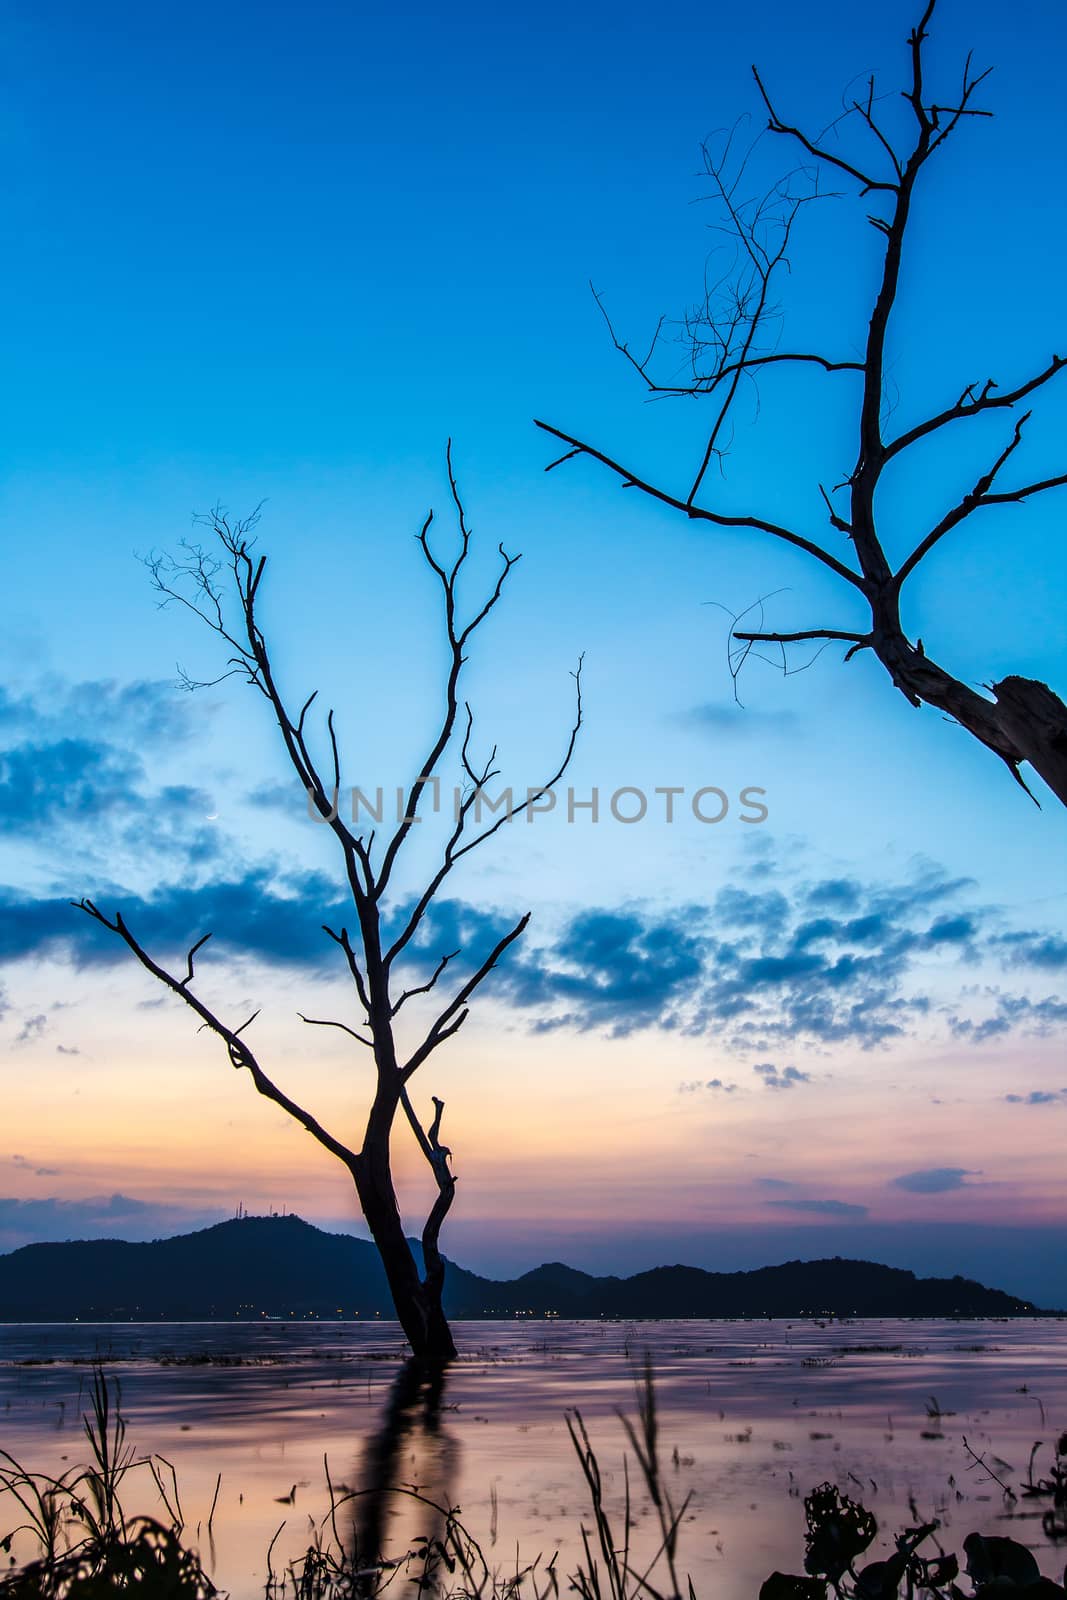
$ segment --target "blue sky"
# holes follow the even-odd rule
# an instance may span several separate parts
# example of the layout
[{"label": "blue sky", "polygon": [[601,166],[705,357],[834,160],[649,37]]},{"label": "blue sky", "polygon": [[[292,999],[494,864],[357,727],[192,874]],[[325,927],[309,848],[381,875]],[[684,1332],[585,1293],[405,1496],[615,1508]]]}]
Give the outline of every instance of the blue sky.
[{"label": "blue sky", "polygon": [[[896,89],[909,8],[635,6],[376,10],[314,3],[304,6],[15,6],[9,21],[3,128],[8,299],[3,670],[6,1049],[16,1091],[4,1243],[83,1214],[87,1229],[111,1225],[100,1197],[122,1190],[161,1227],[287,1193],[309,1216],[344,1219],[346,1192],[202,1052],[184,1091],[185,1018],[159,1016],[135,976],[54,934],[59,902],[86,889],[135,905],[175,944],[185,920],[227,911],[250,956],[213,978],[235,1005],[270,984],[289,1005],[270,1039],[346,1118],[356,1101],[344,1063],[290,1025],[304,985],[331,986],[325,961],[257,937],[254,912],[266,894],[314,907],[334,893],[327,842],[305,823],[259,709],[234,683],[190,699],[171,689],[175,664],[212,676],[212,637],[157,608],[138,555],[178,544],[196,511],[263,507],[270,627],[294,699],[316,684],[337,708],[354,782],[400,782],[425,739],[440,656],[433,595],[412,537],[431,504],[450,540],[443,447],[449,435],[487,578],[498,539],[524,557],[470,667],[479,720],[520,788],[551,769],[570,720],[573,664],[584,649],[587,721],[572,776],[577,788],[764,788],[768,822],[598,824],[518,823],[455,889],[472,936],[514,910],[535,913],[526,946],[439,1077],[470,1133],[451,1249],[470,1265],[527,1266],[541,1251],[619,1268],[644,1216],[649,1258],[762,1259],[785,1233],[896,1251],[920,1267],[938,1226],[962,1253],[998,1219],[1000,1275],[1015,1268],[1018,1240],[1067,1224],[1061,1184],[1066,825],[1053,802],[1036,809],[987,753],[932,712],[915,712],[863,656],[845,668],[834,649],[796,677],[751,664],[736,708],[726,664],[726,616],[768,592],[774,626],[853,625],[850,597],[803,559],[758,537],[683,526],[581,462],[544,476],[552,452],[533,416],[592,438],[662,481],[684,482],[704,426],[699,406],[645,402],[606,338],[589,280],[634,343],[697,298],[715,235],[700,144],[758,107],[748,69],[754,60],[792,118],[823,127],[858,73]],[[997,68],[983,92],[997,119],[970,124],[946,152],[915,219],[887,397],[903,424],[989,374],[1016,383],[1067,341],[1061,322],[1062,9],[1026,2],[1006,30],[999,7],[941,2],[930,60],[953,86],[965,48]],[[905,623],[945,665],[978,684],[1015,670],[1063,686],[1064,500],[1052,498],[971,521],[914,579]],[[770,379],[743,412],[716,502],[791,517],[824,536],[817,484],[851,466],[850,377]],[[798,235],[786,305],[788,337],[852,355],[864,337],[875,237],[854,194],[815,207]],[[887,490],[883,527],[891,549],[905,551],[1002,443],[999,420],[920,459]],[[1019,470],[1060,471],[1067,387],[1040,395]],[[214,1174],[190,1129],[209,1097],[250,1154],[235,1177]],[[541,1084],[518,1182],[493,1160],[501,1139],[527,1115],[530,1074]],[[824,885],[848,885],[834,931],[806,932]],[[600,1151],[560,1128],[589,1126],[608,1100],[618,1112]],[[626,1171],[649,1138],[651,1177],[627,1197]],[[958,1174],[939,1190],[893,1187],[911,1171]],[[789,1149],[802,1103],[810,1156]],[[149,1088],[135,1071],[146,1051],[162,1063]],[[790,1192],[760,1192],[749,1158]],[[47,1119],[53,1096],[70,1096],[71,1121]]]}]

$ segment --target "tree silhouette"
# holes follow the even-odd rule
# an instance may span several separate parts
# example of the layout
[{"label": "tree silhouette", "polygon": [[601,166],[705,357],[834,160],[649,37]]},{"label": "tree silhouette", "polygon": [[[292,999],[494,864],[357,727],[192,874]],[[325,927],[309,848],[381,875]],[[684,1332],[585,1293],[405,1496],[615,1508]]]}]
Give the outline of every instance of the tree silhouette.
[{"label": "tree silhouette", "polygon": [[[269,1077],[245,1035],[259,1012],[233,1027],[195,994],[196,960],[211,932],[192,943],[180,976],[155,961],[117,910],[109,917],[89,898],[74,904],[123,940],[145,969],[197,1014],[202,1025],[222,1040],[234,1068],[247,1070],[257,1091],[280,1107],[347,1167],[384,1266],[399,1321],[418,1361],[437,1366],[456,1353],[442,1305],[445,1265],[438,1246],[441,1227],[453,1201],[456,1181],[441,1133],[444,1102],[434,1095],[434,1117],[426,1127],[410,1100],[410,1079],[436,1049],[457,1033],[468,1016],[470,999],[530,921],[526,912],[493,946],[407,1051],[397,1037],[397,1016],[411,998],[430,995],[461,951],[443,952],[429,978],[405,988],[398,973],[433,902],[456,866],[553,787],[569,766],[582,720],[581,659],[574,675],[578,707],[558,770],[519,803],[491,811],[494,820],[481,825],[485,785],[498,776],[495,747],[481,766],[472,758],[473,713],[459,693],[470,641],[495,608],[517,560],[500,545],[501,566],[494,586],[467,622],[461,622],[458,593],[472,538],[453,470],[450,443],[447,474],[459,529],[459,549],[450,565],[436,556],[429,540],[432,510],[417,535],[423,557],[439,583],[443,604],[448,663],[442,714],[433,743],[410,785],[396,830],[381,843],[348,825],[339,806],[342,764],[332,708],[326,718],[328,778],[309,744],[308,716],[318,692],[309,694],[294,718],[278,681],[258,611],[267,558],[255,552],[256,515],[233,524],[219,512],[209,519],[219,553],[186,543],[179,558],[153,557],[148,564],[163,604],[176,602],[194,611],[233,651],[219,679],[237,675],[263,695],[276,722],[287,757],[308,798],[308,808],[333,830],[355,914],[355,929],[323,927],[343,957],[363,1019],[361,1025],[302,1016],[307,1025],[338,1028],[373,1058],[376,1082],[359,1149],[338,1139]],[[444,757],[458,743],[462,780],[438,863],[412,900],[389,901],[387,890],[428,788],[436,784]],[[392,1173],[391,1138],[398,1111],[402,1111],[436,1182],[437,1195],[422,1231],[423,1273],[419,1270],[401,1220]]]},{"label": "tree silhouette", "polygon": [[[712,419],[691,484],[678,493],[649,481],[605,451],[541,420],[536,424],[569,447],[546,471],[578,455],[597,460],[631,487],[691,519],[724,528],[750,529],[797,547],[849,586],[869,614],[869,626],[774,632],[740,626],[748,612],[734,618],[730,662],[734,678],[756,645],[779,646],[784,667],[787,647],[802,641],[845,641],[847,659],[870,649],[911,704],[940,708],[1002,759],[1025,788],[1019,765],[1027,761],[1067,805],[1067,706],[1046,684],[1013,674],[990,686],[992,699],[952,675],[906,635],[900,612],[903,585],[924,559],[976,512],[1020,503],[1067,484],[1067,473],[1057,472],[1005,485],[1032,412],[1016,410],[1067,366],[1067,356],[1051,354],[1040,368],[1005,390],[991,377],[963,383],[956,398],[897,434],[889,434],[885,411],[887,354],[916,197],[945,142],[970,118],[992,115],[973,101],[988,72],[975,73],[968,55],[958,87],[943,100],[931,98],[925,83],[924,50],[936,0],[930,0],[907,40],[911,66],[903,94],[906,122],[903,130],[885,114],[873,80],[820,135],[812,136],[783,118],[756,68],[753,76],[767,116],[766,132],[799,150],[804,164],[755,202],[745,199],[747,156],[735,153],[733,137],[718,149],[705,146],[705,164],[736,251],[736,262],[682,322],[682,340],[688,346],[685,381],[663,384],[656,379],[659,329],[646,356],[635,356],[604,314],[616,348],[654,396],[696,396],[711,406]],[[798,530],[757,514],[730,515],[706,503],[709,468],[727,452],[740,387],[783,366],[812,367],[859,388],[853,415],[858,447],[854,467],[843,484],[818,486],[831,527],[851,545],[851,560]],[[780,313],[774,294],[787,272],[792,229],[803,208],[818,197],[824,173],[852,187],[872,208],[867,219],[884,242],[862,360],[840,359],[837,353],[780,350],[774,346]],[[1014,413],[984,472],[932,524],[914,532],[910,553],[894,565],[879,534],[878,503],[883,479],[921,443],[996,412]],[[855,133],[854,148],[829,135]]]}]

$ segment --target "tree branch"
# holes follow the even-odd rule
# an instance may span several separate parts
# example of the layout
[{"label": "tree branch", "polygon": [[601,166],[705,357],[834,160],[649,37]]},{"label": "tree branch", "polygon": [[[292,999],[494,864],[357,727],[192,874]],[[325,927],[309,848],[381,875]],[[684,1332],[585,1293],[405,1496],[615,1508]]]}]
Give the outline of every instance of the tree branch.
[{"label": "tree branch", "polygon": [[1020,444],[1024,428],[1033,413],[1027,412],[1016,421],[1013,437],[987,472],[978,479],[974,487],[925,537],[902,564],[892,580],[894,589],[898,592],[906,579],[919,563],[945,535],[978,509],[988,505],[1020,502],[1030,495],[1067,484],[1067,473],[1010,491],[995,493],[989,492],[1001,469]]},{"label": "tree branch", "polygon": [[553,775],[535,790],[528,790],[526,799],[504,811],[498,819],[462,844],[467,819],[481,792],[481,786],[492,774],[488,763],[480,776],[471,769],[467,753],[471,731],[470,707],[462,757],[464,766],[474,787],[459,805],[455,825],[446,846],[441,864],[419,897],[404,927],[385,955],[384,962],[387,969],[408,944],[434,896],[459,860],[494,836],[504,824],[523,814],[561,779],[571,762],[582,723],[581,678],[584,656],[580,656],[574,676],[576,691],[576,708],[575,719],[562,760]]},{"label": "tree branch", "polygon": [[861,195],[873,191],[896,192],[898,183],[875,179],[851,163],[827,151],[813,141],[797,127],[785,124],[775,110],[757,68],[753,66],[751,70],[758,89],[768,113],[768,129],[773,133],[793,138],[813,157],[845,173],[861,185]]},{"label": "tree branch", "polygon": [[371,1007],[366,983],[346,928],[342,928],[339,935],[326,925],[322,925],[325,933],[342,949],[357,991],[357,995],[364,1010],[369,1018]]},{"label": "tree branch", "polygon": [[200,1017],[203,1024],[225,1043],[232,1066],[248,1070],[258,1092],[279,1106],[325,1148],[337,1157],[354,1173],[360,1160],[355,1153],[329,1133],[313,1116],[275,1085],[260,1066],[254,1054],[239,1034],[249,1023],[243,1023],[239,1029],[229,1029],[188,987],[188,978],[181,981],[154,961],[127,926],[121,914],[117,912],[113,919],[108,918],[91,899],[84,898],[71,904],[120,937],[145,969],[181,999]]},{"label": "tree branch", "polygon": [[445,610],[446,635],[450,653],[450,663],[446,681],[445,706],[438,733],[409,790],[401,822],[387,846],[374,891],[375,898],[380,899],[388,884],[396,859],[416,817],[423,792],[434,776],[437,767],[453,735],[459,708],[458,684],[465,659],[463,651],[471,636],[486,619],[499,601],[508,575],[521,557],[508,555],[501,543],[498,548],[503,563],[496,582],[485,602],[465,626],[458,626],[456,619],[457,584],[469,552],[471,533],[452,464],[452,443],[449,439],[446,453],[450,493],[456,511],[461,537],[460,550],[450,570],[445,568],[433,554],[428,537],[434,514],[430,511],[417,538],[427,562],[441,583]]},{"label": "tree branch", "polygon": [[453,999],[432,1025],[423,1042],[413,1053],[402,1070],[402,1078],[405,1083],[438,1045],[457,1031],[467,1016],[466,1003],[495,966],[508,947],[522,935],[530,919],[530,913],[526,913],[510,931],[500,939],[475,973],[457,992]]},{"label": "tree branch", "polygon": [[991,377],[980,387],[976,384],[969,385],[960,396],[956,403],[903,433],[885,447],[885,460],[889,460],[918,441],[951,422],[1000,408],[1010,408],[1046,383],[1067,365],[1067,359],[1053,355],[1049,365],[1033,377],[1012,390],[997,394],[992,393],[998,387]]},{"label": "tree branch", "polygon": [[344,1032],[365,1047],[373,1049],[375,1044],[372,1039],[363,1035],[343,1022],[337,1020],[312,1018],[298,1012],[301,1021],[308,1025],[336,1028]]},{"label": "tree branch", "polygon": [[813,629],[788,633],[781,633],[734,631],[732,636],[739,641],[759,642],[786,643],[816,640],[837,640],[862,645],[869,641],[870,635],[827,629]]},{"label": "tree branch", "polygon": [[721,527],[750,529],[764,532],[805,551],[862,592],[865,588],[865,579],[812,541],[782,526],[758,517],[725,515],[691,504],[654,487],[598,449],[539,419],[534,419],[537,427],[572,447],[569,455],[586,455],[598,461],[623,480],[623,486],[636,488],[653,499],[683,513],[692,520],[704,520]]},{"label": "tree branch", "polygon": [[426,983],[403,991],[392,1007],[391,1016],[395,1017],[407,1000],[415,996],[430,992],[435,986],[449,962],[458,957],[460,951],[456,950],[441,957],[435,970],[430,978]]}]

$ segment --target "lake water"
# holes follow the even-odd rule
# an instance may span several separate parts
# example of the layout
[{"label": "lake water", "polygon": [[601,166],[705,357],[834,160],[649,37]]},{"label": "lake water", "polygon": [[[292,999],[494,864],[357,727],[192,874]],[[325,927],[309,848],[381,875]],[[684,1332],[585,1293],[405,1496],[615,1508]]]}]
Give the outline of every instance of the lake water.
[{"label": "lake water", "polygon": [[[922,1516],[941,1518],[945,1546],[959,1550],[969,1530],[1009,1533],[1034,1549],[1044,1572],[1058,1576],[1065,1558],[1043,1539],[1038,1502],[1010,1502],[968,1454],[963,1438],[1008,1484],[1024,1477],[1032,1445],[1067,1429],[1067,1321],[1037,1319],[1021,1322],[649,1323],[483,1322],[456,1325],[461,1351],[434,1406],[396,1393],[404,1345],[395,1323],[0,1326],[0,1446],[32,1469],[59,1472],[86,1458],[81,1424],[95,1355],[119,1381],[131,1441],[174,1463],[189,1542],[197,1544],[216,1582],[237,1600],[263,1595],[268,1547],[279,1526],[273,1568],[307,1548],[310,1529],[329,1509],[324,1457],[336,1490],[388,1479],[455,1507],[500,1569],[555,1553],[563,1590],[577,1559],[579,1520],[588,1515],[583,1481],[566,1426],[566,1412],[579,1407],[599,1454],[609,1505],[622,1506],[625,1439],[615,1408],[634,1416],[634,1369],[647,1349],[654,1367],[666,1480],[676,1503],[691,1494],[679,1554],[701,1600],[753,1600],[771,1570],[803,1570],[803,1494],[828,1479],[876,1513],[881,1550],[911,1518],[910,1498]],[[399,1500],[379,1510],[397,1548],[431,1514]],[[651,1514],[636,1504],[634,1541],[651,1536]],[[155,1511],[155,1489],[148,1478],[138,1499],[131,1511]],[[222,1473],[211,1537],[205,1524]],[[16,1519],[2,1506],[0,1536]]]}]

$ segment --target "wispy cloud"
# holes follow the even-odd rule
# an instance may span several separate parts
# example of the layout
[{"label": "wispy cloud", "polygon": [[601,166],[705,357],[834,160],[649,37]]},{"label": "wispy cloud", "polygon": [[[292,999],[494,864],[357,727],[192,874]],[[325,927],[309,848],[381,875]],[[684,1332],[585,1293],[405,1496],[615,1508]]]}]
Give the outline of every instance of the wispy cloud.
[{"label": "wispy cloud", "polygon": [[34,1041],[41,1037],[48,1025],[47,1016],[42,1013],[26,1017],[13,1042],[17,1045],[29,1043]]},{"label": "wispy cloud", "polygon": [[29,1172],[36,1176],[60,1176],[60,1169],[38,1164],[21,1154],[15,1153],[10,1159],[12,1165],[24,1172]]},{"label": "wispy cloud", "polygon": [[762,735],[789,735],[797,732],[801,724],[800,715],[790,710],[767,710],[754,707],[745,707],[729,702],[708,702],[693,707],[682,715],[682,720],[690,726],[717,736],[725,735],[737,738],[750,738]]},{"label": "wispy cloud", "polygon": [[992,1009],[980,1017],[949,1014],[949,1028],[955,1038],[979,1044],[1017,1032],[1026,1032],[1040,1036],[1046,1036],[1067,1024],[1067,1003],[1057,995],[1048,995],[1037,1000],[1025,995],[1011,994],[995,989],[986,989],[985,996]]},{"label": "wispy cloud", "polygon": [[789,1090],[798,1084],[811,1082],[811,1075],[790,1064],[781,1070],[771,1062],[757,1063],[753,1068],[753,1072],[761,1078],[765,1087],[778,1090]]},{"label": "wispy cloud", "polygon": [[869,1208],[863,1205],[855,1204],[834,1199],[780,1199],[766,1201],[765,1205],[797,1212],[817,1214],[842,1218],[858,1218],[867,1216]]},{"label": "wispy cloud", "polygon": [[0,727],[9,737],[23,735],[52,740],[69,735],[72,730],[92,726],[100,735],[142,749],[149,745],[168,743],[190,737],[212,711],[210,705],[202,700],[195,701],[172,680],[134,680],[123,684],[111,679],[74,681],[54,675],[39,680],[32,689],[20,691],[0,686]]}]

